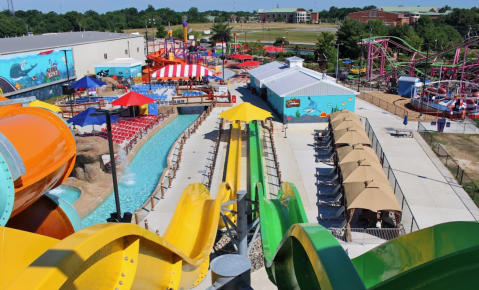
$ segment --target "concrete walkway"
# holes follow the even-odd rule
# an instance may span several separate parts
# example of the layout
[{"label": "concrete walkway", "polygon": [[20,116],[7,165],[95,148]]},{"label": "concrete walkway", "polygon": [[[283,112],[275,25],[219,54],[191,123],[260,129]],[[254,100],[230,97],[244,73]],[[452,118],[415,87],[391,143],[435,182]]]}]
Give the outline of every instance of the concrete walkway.
[{"label": "concrete walkway", "polygon": [[[419,134],[415,132],[415,138],[401,138],[391,135],[393,128],[400,128],[404,126],[401,118],[386,112],[367,102],[356,99],[356,113],[361,116],[367,117],[379,141],[392,168],[405,197],[409,205],[420,229],[443,223],[453,221],[468,221],[475,220],[474,215],[479,216],[478,206],[471,206],[472,201],[464,190],[452,179],[452,175],[432,151]],[[411,129],[417,129],[417,123],[412,122],[407,126]]]},{"label": "concrete walkway", "polygon": [[[209,165],[212,161],[212,153],[219,127],[219,115],[225,108],[215,108],[198,129],[196,133],[192,134],[191,138],[187,140],[183,148],[182,160],[180,164],[180,168],[177,172],[177,177],[173,180],[172,185],[165,194],[165,198],[159,201],[155,206],[155,210],[148,213],[145,219],[148,219],[149,229],[154,232],[159,229],[160,234],[163,234],[169,224],[175,210],[178,202],[186,186],[189,184],[198,182],[206,184],[208,169]],[[221,165],[224,147],[223,142],[219,147],[218,156],[211,188],[211,194],[215,199],[221,177],[217,177],[221,174]],[[144,227],[144,219],[140,224]]]}]

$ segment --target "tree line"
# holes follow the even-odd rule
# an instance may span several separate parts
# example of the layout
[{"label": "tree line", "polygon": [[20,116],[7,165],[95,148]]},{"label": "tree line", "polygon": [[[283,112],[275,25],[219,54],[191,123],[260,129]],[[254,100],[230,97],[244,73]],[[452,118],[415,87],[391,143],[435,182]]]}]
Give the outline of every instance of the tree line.
[{"label": "tree line", "polygon": [[[435,20],[426,15],[421,16],[415,24],[406,24],[395,26],[386,26],[379,20],[371,20],[367,23],[363,23],[352,19],[346,18],[342,20],[336,35],[330,32],[322,32],[316,44],[317,50],[316,54],[320,59],[326,58],[330,64],[336,62],[338,47],[334,44],[339,43],[339,58],[359,59],[361,55],[361,46],[358,45],[361,39],[372,37],[381,36],[395,37],[394,41],[402,45],[408,45],[414,50],[434,52],[444,51],[463,42],[465,38],[479,36],[479,8],[463,9],[456,8],[452,9],[448,6],[440,8],[440,11],[451,11]],[[454,58],[454,51],[452,51],[446,58]],[[363,56],[366,57],[366,51],[363,51]],[[389,46],[394,49],[394,44]]]},{"label": "tree line", "polygon": [[144,27],[165,27],[169,23],[172,25],[177,25],[182,23],[182,17],[187,15],[189,23],[203,23],[207,22],[207,16],[214,16],[216,21],[222,22],[231,19],[231,15],[235,14],[239,17],[244,17],[253,16],[252,12],[243,11],[229,12],[214,10],[201,12],[195,7],[191,7],[188,11],[182,12],[177,12],[169,8],[165,8],[155,9],[151,4],[144,10],[139,10],[135,8],[129,8],[108,12],[101,14],[93,10],[89,10],[82,13],[75,11],[70,11],[63,14],[59,14],[55,12],[44,13],[37,10],[29,10],[25,11],[19,10],[15,11],[15,16],[11,15],[9,10],[0,11],[0,37],[12,37],[26,35],[28,31],[37,34],[58,32],[81,31],[85,30],[94,31],[98,31],[121,32],[126,29],[136,29]]}]

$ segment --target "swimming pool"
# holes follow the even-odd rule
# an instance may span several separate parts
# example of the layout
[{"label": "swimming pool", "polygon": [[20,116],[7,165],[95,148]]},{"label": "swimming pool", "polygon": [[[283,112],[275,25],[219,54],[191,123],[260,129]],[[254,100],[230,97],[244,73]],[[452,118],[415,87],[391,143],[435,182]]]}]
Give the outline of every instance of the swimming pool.
[{"label": "swimming pool", "polygon": [[61,198],[71,204],[72,204],[77,200],[78,200],[81,194],[81,192],[79,189],[67,186],[61,185],[56,188],[49,191],[48,193],[49,193],[60,198]]},{"label": "swimming pool", "polygon": [[[163,171],[167,164],[167,156],[173,144],[183,131],[196,120],[199,114],[187,114],[183,115],[178,115],[175,119],[154,135],[144,145],[138,152],[126,169],[121,178],[118,186],[120,199],[120,203],[122,214],[127,211],[132,213],[142,205],[152,193],[156,187]],[[86,227],[96,224],[106,222],[106,219],[110,217],[110,213],[117,211],[113,193],[94,212],[82,219],[83,226]]]}]

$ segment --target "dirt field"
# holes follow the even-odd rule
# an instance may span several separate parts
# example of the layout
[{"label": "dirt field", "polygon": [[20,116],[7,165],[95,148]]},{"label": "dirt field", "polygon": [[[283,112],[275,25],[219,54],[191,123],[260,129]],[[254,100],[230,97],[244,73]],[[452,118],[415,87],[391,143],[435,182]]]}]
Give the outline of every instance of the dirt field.
[{"label": "dirt field", "polygon": [[445,147],[444,149],[448,152],[464,171],[477,183],[479,183],[479,154],[476,153],[479,152],[479,135],[465,134],[436,133],[435,133],[433,135],[435,139]]}]

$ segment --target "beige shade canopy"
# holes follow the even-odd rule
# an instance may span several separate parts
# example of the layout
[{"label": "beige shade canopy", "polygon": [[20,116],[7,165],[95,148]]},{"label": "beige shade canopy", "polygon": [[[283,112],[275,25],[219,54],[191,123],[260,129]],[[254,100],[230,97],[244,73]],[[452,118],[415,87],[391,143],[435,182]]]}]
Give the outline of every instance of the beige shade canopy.
[{"label": "beige shade canopy", "polygon": [[356,162],[364,159],[368,160],[372,162],[378,162],[378,158],[376,155],[374,150],[370,147],[364,146],[361,144],[357,144],[352,146],[347,146],[341,147],[337,149],[338,164],[342,164],[350,162]]},{"label": "beige shade canopy", "polygon": [[362,124],[355,120],[355,121],[350,120],[342,121],[344,120],[340,120],[332,123],[331,126],[332,130],[336,131],[339,130],[350,128],[350,127],[355,129],[358,130],[364,130]]},{"label": "beige shade canopy", "polygon": [[377,161],[375,162],[367,160],[360,160],[358,161],[345,163],[340,165],[341,172],[343,184],[347,183],[356,182],[363,182],[369,180],[375,180],[381,182],[388,183],[388,180],[381,166]]},{"label": "beige shade canopy", "polygon": [[368,180],[370,181],[347,183],[349,184],[344,184],[344,188],[346,204],[347,209],[367,209],[373,211],[382,211],[384,210],[401,212],[401,209],[389,183],[384,183],[373,180]]},{"label": "beige shade canopy", "polygon": [[333,113],[330,114],[330,123],[334,122],[335,121],[343,119],[347,117],[355,118],[355,119],[359,120],[359,117],[354,113],[346,109],[342,109],[344,110],[337,111]]},{"label": "beige shade canopy", "polygon": [[350,128],[334,131],[333,132],[335,143],[336,145],[345,144],[358,144],[371,145],[369,138],[366,133],[362,128],[358,129],[353,127],[348,127]]}]

